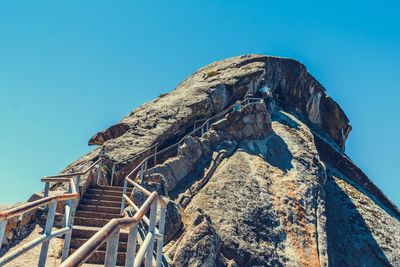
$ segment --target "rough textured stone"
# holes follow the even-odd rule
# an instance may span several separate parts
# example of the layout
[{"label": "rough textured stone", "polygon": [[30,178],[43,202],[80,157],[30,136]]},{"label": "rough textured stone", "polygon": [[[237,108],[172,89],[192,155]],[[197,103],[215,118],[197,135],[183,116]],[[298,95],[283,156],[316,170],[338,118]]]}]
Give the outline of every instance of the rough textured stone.
[{"label": "rough textured stone", "polygon": [[400,222],[396,217],[385,211],[386,208],[381,203],[373,201],[373,197],[356,185],[349,183],[349,179],[336,171],[330,171],[326,187],[327,230],[329,262],[331,266],[347,266],[354,262],[358,266],[400,266]]},{"label": "rough textured stone", "polygon": [[178,183],[188,174],[189,174],[193,167],[193,164],[185,157],[175,157],[167,160],[164,164],[168,166],[171,169],[177,183]]},{"label": "rough textured stone", "polygon": [[219,252],[221,239],[213,228],[209,217],[203,214],[201,210],[197,209],[193,219],[190,222],[188,229],[189,229],[180,239],[176,246],[171,248],[168,254],[173,261],[175,266],[214,266],[216,263],[216,258]]},{"label": "rough textured stone", "polygon": [[[167,191],[171,191],[176,185],[176,181],[174,176],[169,166],[164,164],[159,164],[150,169],[146,171],[146,174],[150,176],[151,175],[155,174],[160,175],[162,180],[163,180]],[[148,180],[149,180],[149,178],[145,179]]]},{"label": "rough textured stone", "polygon": [[275,133],[262,140],[254,141],[243,141],[237,151],[230,157],[222,162],[209,181],[192,200],[185,210],[187,216],[194,214],[196,209],[200,208],[211,218],[212,224],[221,238],[222,244],[221,251],[226,258],[234,260],[239,266],[308,265],[327,265],[327,256],[326,235],[323,230],[325,222],[324,217],[320,218],[324,212],[323,191],[322,183],[325,178],[322,166],[319,162],[316,149],[312,147],[305,148],[299,145],[300,141],[313,139],[311,133],[306,131],[287,133],[284,125],[273,122]]},{"label": "rough textured stone", "polygon": [[[3,240],[0,240],[0,257],[13,246],[18,243],[29,234],[33,229],[35,225],[35,221],[37,216],[39,212],[35,210],[34,211],[30,211],[9,219],[8,218],[3,238]],[[19,206],[25,204],[25,202],[19,202],[11,205],[7,204],[0,204],[0,212],[14,208]]]},{"label": "rough textured stone", "polygon": [[164,199],[166,203],[166,216],[164,236],[164,242],[166,243],[174,237],[181,228],[183,224],[182,221],[182,216],[181,207],[180,205],[175,203],[167,198],[164,198]]},{"label": "rough textured stone", "polygon": [[189,136],[189,137],[185,139],[183,143],[180,147],[180,154],[187,158],[191,163],[195,163],[200,157],[202,154],[202,146],[200,141],[196,138]]},{"label": "rough textured stone", "polygon": [[[211,172],[206,172],[197,180],[203,184],[196,189],[195,183],[176,200],[184,202],[186,220],[194,220],[198,215],[197,209],[201,209],[203,214],[211,219],[209,229],[214,229],[221,240],[221,245],[215,266],[226,266],[230,265],[247,266],[371,266],[400,265],[399,256],[400,222],[396,207],[379,191],[375,190],[371,181],[366,176],[361,179],[359,169],[354,167],[349,168],[340,163],[333,166],[341,166],[348,175],[344,175],[327,162],[329,155],[345,157],[343,151],[336,147],[329,136],[322,137],[300,120],[301,114],[290,114],[281,109],[273,116],[272,129],[268,136],[258,140],[243,139],[233,153],[223,158]],[[168,251],[174,262],[181,262],[175,255],[177,247],[194,247],[197,241],[195,227],[187,224],[181,236]],[[194,252],[185,251],[187,258],[202,258]],[[320,141],[331,148],[322,151]]]},{"label": "rough textured stone", "polygon": [[103,131],[98,133],[91,138],[88,143],[90,145],[103,145],[105,141],[116,138],[121,136],[129,130],[130,128],[127,124],[123,123],[119,123],[110,127]]},{"label": "rough textured stone", "polygon": [[[233,139],[240,140],[247,138],[255,139],[259,139],[268,135],[271,128],[271,118],[264,105],[257,103],[252,103],[243,107],[241,111],[235,112],[238,120],[234,123],[230,121],[228,116],[212,124],[210,132],[206,132],[202,138],[192,137],[186,138],[180,148],[180,153],[179,157],[172,157],[166,160],[163,164],[154,166],[147,171],[147,175],[159,174],[165,178],[166,191],[172,191],[185,177],[196,169],[199,159],[203,158],[207,158],[211,151],[210,144],[226,147],[226,142],[231,143]],[[202,182],[198,181],[196,188],[191,188],[190,190],[198,191],[199,187],[206,179],[202,179]],[[243,125],[246,127],[239,127],[236,125]],[[185,205],[184,202],[180,202],[181,205]]]},{"label": "rough textured stone", "polygon": [[[269,131],[271,128],[271,117],[264,104],[262,103],[252,103],[245,106],[239,111],[235,111],[226,115],[226,118],[219,121],[211,125],[211,129],[217,132],[220,140],[233,141],[240,141],[244,139],[260,139],[264,137],[269,135]],[[213,136],[210,141],[215,142]]]},{"label": "rough textured stone", "polygon": [[[392,266],[400,266],[400,211],[344,153],[345,141],[351,129],[348,119],[337,103],[325,94],[325,89],[310,75],[302,64],[294,60],[260,55],[246,55],[215,62],[199,70],[179,84],[173,91],[143,105],[115,125],[95,135],[89,143],[101,145],[67,167],[63,172],[83,171],[100,157],[115,161],[124,161],[116,167],[115,184],[120,184],[125,176],[136,168],[140,162],[148,156],[175,143],[192,130],[195,123],[219,112],[242,99],[248,90],[256,92],[266,83],[272,90],[274,100],[246,105],[242,110],[229,112],[225,117],[211,123],[210,128],[201,138],[191,136],[182,142],[178,155],[176,148],[149,160],[143,186],[168,198],[165,252],[176,266]],[[83,192],[98,173],[96,167],[82,178],[80,186]],[[105,164],[101,171],[100,182],[107,185],[111,172],[110,164]],[[140,205],[146,198],[135,189],[131,197]],[[66,188],[53,188],[51,195]]]}]

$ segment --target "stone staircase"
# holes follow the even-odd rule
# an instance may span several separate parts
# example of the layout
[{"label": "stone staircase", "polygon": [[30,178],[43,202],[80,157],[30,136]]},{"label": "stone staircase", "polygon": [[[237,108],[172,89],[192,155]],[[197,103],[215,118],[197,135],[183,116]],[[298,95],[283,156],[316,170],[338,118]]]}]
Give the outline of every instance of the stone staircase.
[{"label": "stone staircase", "polygon": [[[119,218],[124,216],[120,214],[123,187],[112,186],[105,186],[91,185],[81,199],[76,211],[72,233],[72,236],[70,246],[70,255],[74,252],[113,218]],[[125,262],[127,244],[128,236],[128,232],[121,230],[118,248],[117,259],[117,265],[121,265],[124,266]],[[104,265],[107,241],[86,261],[90,264],[95,264]],[[128,187],[127,194],[129,195],[133,189]]]}]

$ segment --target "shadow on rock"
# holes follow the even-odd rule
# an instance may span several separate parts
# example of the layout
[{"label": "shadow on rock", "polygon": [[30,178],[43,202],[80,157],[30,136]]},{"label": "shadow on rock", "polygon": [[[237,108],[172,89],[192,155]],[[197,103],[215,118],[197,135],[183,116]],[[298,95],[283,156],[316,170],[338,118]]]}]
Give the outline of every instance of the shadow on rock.
[{"label": "shadow on rock", "polygon": [[285,125],[296,130],[298,130],[300,125],[301,124],[299,124],[291,118],[285,114],[281,112],[274,112],[272,116],[272,121],[276,121],[280,122],[280,123]]},{"label": "shadow on rock", "polygon": [[277,134],[273,133],[270,137],[267,138],[267,144],[266,142],[267,149],[266,153],[262,155],[264,155],[266,161],[273,166],[278,168],[282,170],[285,174],[286,172],[293,168],[292,162],[293,156],[284,140]]},{"label": "shadow on rock", "polygon": [[325,187],[326,193],[327,230],[329,266],[391,266],[387,258],[374,238],[365,221],[355,205],[345,192],[341,189],[333,178],[329,177]]}]

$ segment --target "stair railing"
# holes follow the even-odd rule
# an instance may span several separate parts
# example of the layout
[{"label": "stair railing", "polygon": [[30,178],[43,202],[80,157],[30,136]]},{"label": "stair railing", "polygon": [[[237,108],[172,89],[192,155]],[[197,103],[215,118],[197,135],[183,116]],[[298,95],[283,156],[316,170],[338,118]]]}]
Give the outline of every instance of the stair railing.
[{"label": "stair railing", "polygon": [[[142,160],[126,177],[124,181],[124,185],[123,194],[126,194],[127,190],[128,179],[132,179],[135,174],[139,171],[140,173],[139,179],[141,183],[147,170],[148,166],[148,162],[151,158],[155,157],[160,154],[164,153],[173,149],[177,149],[177,156],[181,155],[180,154],[180,146],[188,136],[194,136],[197,132],[201,132],[201,136],[203,136],[205,132],[209,131],[209,126],[211,121],[220,118],[233,110],[236,111],[240,110],[243,106],[248,104],[251,102],[257,102],[263,100],[262,98],[245,98],[244,100],[238,101],[234,104],[215,115],[209,118],[203,123],[199,126],[183,137],[180,141],[149,156]],[[121,208],[121,214],[125,207],[125,199],[126,198],[122,197]]]},{"label": "stair railing", "polygon": [[[86,174],[98,165],[98,170],[96,182],[98,184],[103,162],[113,163],[101,157],[82,172],[69,173],[43,177],[40,181],[45,182],[44,195],[42,199],[27,203],[0,213],[0,244],[3,238],[8,219],[12,218],[30,211],[39,209],[45,207],[48,211],[45,228],[43,235],[21,247],[8,253],[1,258],[0,259],[0,266],[9,262],[41,243],[42,245],[38,266],[45,266],[50,239],[59,236],[65,235],[62,256],[62,262],[68,257],[74,216],[80,195],[79,190],[80,177]],[[53,232],[52,229],[54,222],[57,204],[60,201],[66,201],[62,228]],[[69,183],[68,193],[49,196],[50,186],[51,183]],[[74,177],[76,177],[76,182],[74,182]]]},{"label": "stair railing", "polygon": [[[31,202],[22,205],[17,207],[0,213],[0,244],[3,239],[4,232],[6,227],[7,221],[9,219],[27,212],[41,208],[45,205],[49,205],[44,233],[39,237],[0,258],[0,266],[1,266],[9,262],[36,246],[42,244],[38,265],[40,267],[45,266],[49,244],[50,240],[55,237],[63,235],[70,236],[72,229],[72,219],[75,209],[77,200],[79,196],[78,188],[79,176],[75,184],[72,178],[46,178],[46,177],[41,180],[47,184],[51,182],[64,183],[69,183],[69,193],[50,196],[45,196],[44,198]],[[66,201],[63,226],[60,230],[52,231],[57,204],[60,201]],[[69,242],[64,242],[63,253],[63,257],[67,257],[69,248]]]},{"label": "stair railing", "polygon": [[[107,241],[106,255],[105,260],[105,266],[115,266],[118,248],[120,228],[129,227],[128,243],[126,257],[125,266],[140,266],[145,258],[145,267],[152,266],[153,259],[154,241],[157,240],[156,263],[157,267],[161,265],[162,257],[163,240],[165,221],[166,205],[164,201],[159,197],[157,192],[150,192],[132,180],[132,176],[138,172],[140,167],[140,181],[143,181],[144,174],[147,170],[148,165],[148,161],[152,158],[156,159],[157,155],[167,152],[174,148],[177,148],[177,155],[179,156],[181,143],[189,136],[193,136],[200,131],[202,136],[207,131],[212,120],[220,118],[233,110],[241,110],[242,106],[254,102],[262,100],[262,98],[248,98],[239,101],[215,115],[209,118],[198,127],[194,126],[193,130],[176,143],[168,147],[156,152],[142,160],[124,179],[124,184],[121,207],[121,213],[123,213],[125,208],[125,200],[136,211],[135,216],[128,218],[115,218],[110,221],[99,231],[62,263],[61,267],[72,266],[79,266],[87,261],[103,243]],[[142,191],[148,198],[140,208],[136,206],[127,194],[127,187],[128,183]],[[136,246],[139,223],[142,220],[148,227],[148,232],[138,252],[136,254]],[[113,163],[111,178],[111,186],[115,173],[115,166],[123,162],[140,156],[152,149],[158,146],[158,143],[139,154],[131,156],[123,161]],[[156,229],[157,203],[160,203],[161,209],[160,214],[159,227]],[[150,208],[150,218],[146,218],[145,214]],[[101,168],[100,164],[96,183],[98,183]]]},{"label": "stair railing", "polygon": [[[131,266],[140,267],[145,258],[145,267],[151,267],[153,262],[154,241],[157,240],[156,259],[156,266],[160,266],[162,259],[163,238],[164,230],[166,205],[164,201],[159,197],[157,192],[150,192],[128,178],[128,182],[140,190],[149,197],[139,209],[124,193],[125,198],[129,199],[128,203],[137,211],[133,217],[117,218],[111,220],[100,230],[87,241],[60,265],[63,267],[71,266],[79,266],[86,262],[89,258],[103,243],[107,241],[105,261],[105,266],[115,266],[117,257],[118,249],[119,236],[121,228],[129,228],[128,240],[126,253],[125,266]],[[139,223],[142,219],[148,226],[148,232],[138,252],[136,253],[137,236]],[[156,228],[157,208],[158,202],[161,207],[159,224]],[[150,208],[150,218],[147,218],[145,215]]]},{"label": "stair railing", "polygon": [[[209,130],[210,121],[217,119],[223,116],[231,111],[231,110],[236,111],[240,110],[243,106],[248,104],[252,102],[258,102],[264,99],[262,98],[250,98],[248,97],[241,101],[239,100],[234,104],[224,110],[213,116],[207,119],[203,119],[195,122],[193,131],[184,136],[181,140],[174,144],[170,146],[159,151],[156,150],[161,143],[156,143],[151,146],[147,149],[139,154],[133,155],[121,161],[117,162],[108,161],[112,166],[111,176],[109,185],[112,186],[115,174],[115,167],[118,165],[143,155],[154,148],[155,148],[155,152],[140,162],[138,166],[134,170],[129,173],[127,177],[129,178],[140,169],[140,180],[143,181],[144,174],[147,170],[148,166],[148,161],[153,158],[154,165],[156,165],[157,156],[166,152],[174,148],[177,148],[177,156],[179,156],[179,151],[181,143],[189,136],[196,135],[197,132],[201,132],[200,136],[204,136],[202,135]],[[203,121],[205,122],[196,128],[196,122],[201,122],[199,121]],[[100,173],[99,171],[96,182],[98,184]],[[122,207],[124,204],[124,199],[122,199]],[[101,170],[101,168],[98,169]]]}]

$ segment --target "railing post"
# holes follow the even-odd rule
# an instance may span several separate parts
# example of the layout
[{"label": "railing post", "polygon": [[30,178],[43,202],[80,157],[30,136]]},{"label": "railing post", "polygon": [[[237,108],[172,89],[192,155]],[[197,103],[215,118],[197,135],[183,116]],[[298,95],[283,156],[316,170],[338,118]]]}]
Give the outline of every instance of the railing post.
[{"label": "railing post", "polygon": [[158,239],[157,244],[156,263],[156,267],[162,266],[161,265],[162,257],[163,243],[164,231],[165,223],[166,207],[163,205],[161,205],[160,218],[158,230],[161,237]]},{"label": "railing post", "polygon": [[79,198],[80,196],[79,190],[80,182],[80,176],[77,176],[77,180],[75,185],[76,187],[76,193],[77,191]]},{"label": "railing post", "polygon": [[[46,224],[44,232],[45,235],[48,236],[51,234],[54,221],[55,212],[56,210],[57,202],[54,202],[50,204],[49,209],[47,216]],[[50,240],[48,240],[42,243],[42,244],[40,256],[38,266],[40,267],[44,267],[46,262],[49,244]]]},{"label": "railing post", "polygon": [[[71,236],[72,236],[72,227],[74,219],[74,216],[78,202],[78,199],[74,200],[71,200],[71,207],[69,213],[67,224],[66,226],[70,227],[71,230],[66,234],[64,238],[64,242],[62,254],[62,262],[68,257],[69,253]],[[79,191],[80,176],[77,176],[77,180],[75,185],[78,196],[80,196]],[[67,215],[67,211],[66,209],[64,217],[65,216]]]},{"label": "railing post", "polygon": [[0,248],[1,250],[2,243],[4,236],[5,228],[7,224],[7,220],[6,219],[2,219],[1,221],[0,219]]},{"label": "railing post", "polygon": [[148,161],[146,160],[144,164],[144,170],[147,174],[148,165]]},{"label": "railing post", "polygon": [[207,132],[209,129],[209,120],[207,120],[206,129]]},{"label": "railing post", "polygon": [[144,169],[144,164],[141,165],[140,176],[140,183],[144,182],[143,181]]},{"label": "railing post", "polygon": [[159,145],[155,146],[154,159],[154,166],[158,165],[157,164],[157,152],[158,146]]},{"label": "railing post", "polygon": [[150,219],[149,217],[150,224],[148,230],[150,234],[151,232],[151,238],[150,243],[147,249],[145,259],[145,267],[152,267],[153,252],[155,235],[155,227],[156,223],[157,207],[158,197],[156,197],[153,201],[150,212]]},{"label": "railing post", "polygon": [[[69,198],[66,202],[65,209],[63,221],[63,227],[67,227],[69,222],[69,216],[71,212],[71,201]],[[72,186],[73,186],[70,182],[69,187],[68,193],[71,193],[72,191]]]},{"label": "railing post", "polygon": [[130,227],[129,230],[128,238],[127,249],[125,264],[125,267],[133,267],[136,253],[136,246],[138,227],[138,223],[135,223],[135,225]]},{"label": "railing post", "polygon": [[204,132],[204,124],[201,128],[201,138],[203,136]]},{"label": "railing post", "polygon": [[48,197],[49,193],[49,190],[50,182],[46,182],[45,184],[44,197]]},{"label": "railing post", "polygon": [[[49,193],[50,182],[46,182],[45,185],[44,193],[44,197],[48,197]],[[47,208],[47,205],[42,206],[45,208]]]},{"label": "railing post", "polygon": [[99,164],[97,177],[96,182],[96,186],[99,182],[100,174],[101,173],[102,161],[100,161]]},{"label": "railing post", "polygon": [[108,239],[107,245],[105,258],[105,262],[104,266],[109,267],[114,267],[116,264],[116,262],[118,250],[119,236],[120,230],[119,226],[113,235]]},{"label": "railing post", "polygon": [[177,148],[177,157],[179,157],[180,153],[180,144],[178,141]]},{"label": "railing post", "polygon": [[127,190],[127,180],[125,180],[124,183],[123,194],[122,196],[121,209],[120,213],[122,214],[124,210],[125,206],[125,200],[124,195],[126,194]]},{"label": "railing post", "polygon": [[115,164],[113,164],[112,169],[111,175],[110,186],[114,185],[113,184],[114,175],[115,169]]}]

